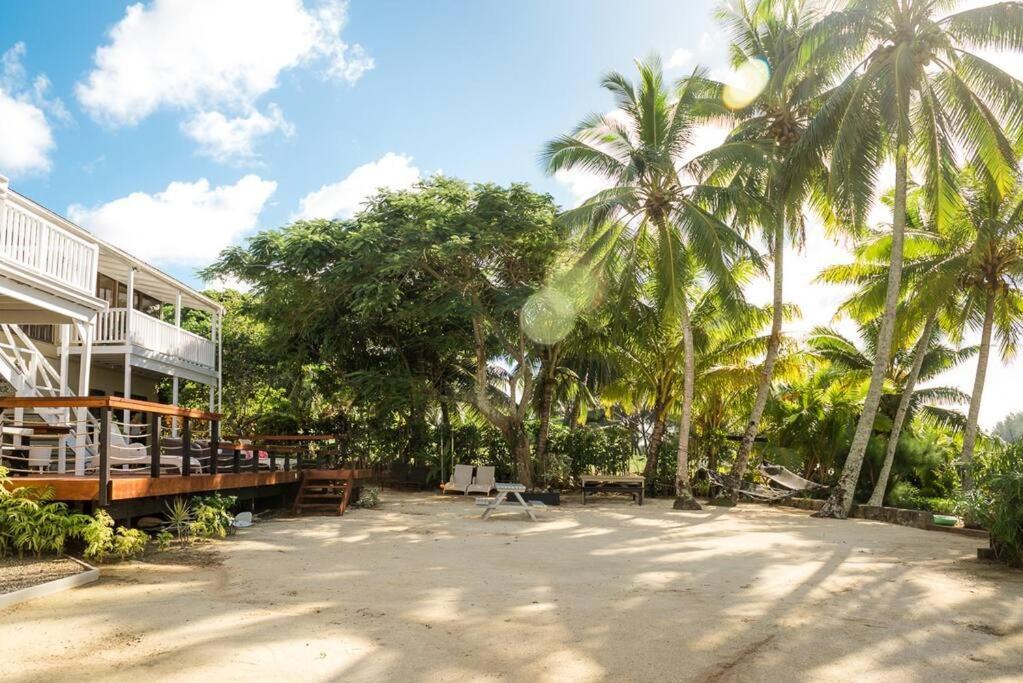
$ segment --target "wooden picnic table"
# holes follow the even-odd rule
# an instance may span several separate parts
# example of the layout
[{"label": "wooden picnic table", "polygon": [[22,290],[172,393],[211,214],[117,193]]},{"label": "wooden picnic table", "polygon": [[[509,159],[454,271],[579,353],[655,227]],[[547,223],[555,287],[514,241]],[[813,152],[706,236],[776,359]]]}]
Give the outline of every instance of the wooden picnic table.
[{"label": "wooden picnic table", "polygon": [[[526,502],[521,494],[527,490],[524,485],[516,483],[496,483],[497,496],[491,497],[482,497],[476,498],[476,504],[485,508],[481,518],[486,519],[496,510],[501,507],[508,507],[524,510],[534,523],[537,519],[534,514],[534,510],[542,510],[546,507],[542,502],[534,501]],[[509,494],[513,495],[516,500],[506,500]]]},{"label": "wooden picnic table", "polygon": [[582,504],[586,504],[587,494],[600,493],[624,493],[630,495],[641,507],[644,497],[645,481],[644,477],[637,475],[596,475],[589,474],[581,476],[582,490]]}]

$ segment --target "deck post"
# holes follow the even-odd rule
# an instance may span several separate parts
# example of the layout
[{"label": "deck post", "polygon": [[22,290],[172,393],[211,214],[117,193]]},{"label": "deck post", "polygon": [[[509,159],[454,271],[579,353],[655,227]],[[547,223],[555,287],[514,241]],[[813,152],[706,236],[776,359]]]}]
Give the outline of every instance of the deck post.
[{"label": "deck post", "polygon": [[182,421],[182,468],[181,475],[186,477],[191,475],[191,428],[190,417],[186,415]]},{"label": "deck post", "polygon": [[219,420],[211,420],[210,425],[210,439],[211,461],[211,474],[219,474],[220,431],[220,425]]},{"label": "deck post", "polygon": [[109,407],[101,407],[100,412],[99,465],[98,479],[99,477],[98,505],[102,507],[109,504],[109,444],[111,428],[111,413]]},{"label": "deck post", "polygon": [[270,471],[276,471],[276,451],[269,447],[268,448],[269,459]]},{"label": "deck post", "polygon": [[233,473],[237,474],[241,472],[241,450],[239,444],[235,443],[233,449],[233,456],[232,469]]},{"label": "deck post", "polygon": [[252,460],[252,471],[258,473],[259,471],[259,446],[257,442],[253,441],[252,444],[252,451],[253,455]]},{"label": "deck post", "polygon": [[[172,378],[172,404],[177,407],[179,403],[179,379],[176,374]],[[178,427],[179,423],[176,415],[172,420],[171,436],[175,438],[179,435]]]},{"label": "deck post", "polygon": [[161,474],[161,453],[162,449],[160,437],[160,430],[161,422],[160,415],[156,413],[150,413],[150,437],[149,435],[151,454],[151,477],[159,478]]}]

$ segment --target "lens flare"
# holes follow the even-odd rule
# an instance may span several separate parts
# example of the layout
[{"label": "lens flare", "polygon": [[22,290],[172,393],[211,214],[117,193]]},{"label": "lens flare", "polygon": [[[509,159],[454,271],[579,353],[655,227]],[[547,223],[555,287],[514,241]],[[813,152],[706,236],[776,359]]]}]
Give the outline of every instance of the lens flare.
[{"label": "lens flare", "polygon": [[530,296],[521,310],[520,318],[523,331],[534,341],[541,344],[552,345],[564,339],[571,331],[575,325],[576,310],[569,298],[556,288],[547,287]]},{"label": "lens flare", "polygon": [[732,110],[742,109],[750,104],[764,89],[769,81],[770,69],[767,63],[763,59],[755,58],[745,62],[732,74],[724,88],[722,98],[725,105]]}]

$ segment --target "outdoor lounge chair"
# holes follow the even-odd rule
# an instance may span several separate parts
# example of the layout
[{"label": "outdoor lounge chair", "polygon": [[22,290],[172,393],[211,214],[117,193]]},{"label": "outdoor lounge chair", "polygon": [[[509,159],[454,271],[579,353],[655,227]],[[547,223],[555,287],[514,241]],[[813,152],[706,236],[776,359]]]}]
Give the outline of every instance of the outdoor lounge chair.
[{"label": "outdoor lounge chair", "polygon": [[444,484],[442,488],[442,494],[452,491],[462,493],[464,496],[468,491],[469,487],[472,483],[473,465],[458,464],[456,465],[450,481]]},{"label": "outdoor lounge chair", "polygon": [[465,493],[480,493],[489,494],[496,486],[495,466],[480,466],[476,468],[476,475],[472,482],[467,489]]}]

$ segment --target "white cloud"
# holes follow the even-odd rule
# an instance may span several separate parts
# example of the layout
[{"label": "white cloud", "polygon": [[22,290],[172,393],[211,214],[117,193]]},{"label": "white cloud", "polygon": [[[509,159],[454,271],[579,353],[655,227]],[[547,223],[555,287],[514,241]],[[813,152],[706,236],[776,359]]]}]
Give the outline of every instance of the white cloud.
[{"label": "white cloud", "polygon": [[182,131],[199,144],[201,153],[218,161],[241,160],[252,159],[255,155],[254,143],[257,139],[279,130],[287,137],[294,133],[294,127],[285,120],[280,108],[272,102],[268,107],[266,115],[254,109],[248,116],[229,118],[219,111],[197,113],[182,124]]},{"label": "white cloud", "polygon": [[225,120],[237,115],[252,119],[257,99],[278,87],[282,73],[302,66],[319,65],[327,78],[355,83],[374,63],[361,46],[348,44],[340,36],[346,20],[347,1],[327,0],[312,10],[299,0],[155,0],[149,5],[135,4],[128,7],[122,20],[109,31],[109,43],[96,49],[93,70],[76,87],[76,94],[83,107],[96,119],[114,126],[135,124],[161,108],[180,109],[200,117],[206,112],[222,112]]},{"label": "white cloud", "polygon": [[388,153],[377,160],[360,166],[339,182],[326,185],[302,198],[295,218],[304,219],[347,218],[355,214],[361,207],[365,200],[381,188],[398,189],[407,189],[420,180],[420,170],[411,164],[412,157],[392,153]]},{"label": "white cloud", "polygon": [[0,57],[0,172],[13,175],[24,173],[45,173],[51,169],[50,155],[56,147],[47,111],[60,121],[66,121],[70,118],[60,100],[49,100],[46,96],[50,81],[43,75],[39,75],[29,86],[21,60],[25,53],[25,43],[18,43]]},{"label": "white cloud", "polygon": [[75,204],[68,208],[68,218],[136,256],[157,263],[170,263],[182,265],[200,265],[208,262],[211,257],[246,233],[257,227],[257,220],[265,204],[277,187],[276,182],[262,179],[254,175],[247,175],[234,184],[212,188],[206,179],[190,182],[173,182],[163,191],[152,194],[138,192],[91,208]]},{"label": "white cloud", "polygon": [[666,63],[666,68],[670,70],[681,69],[689,66],[693,58],[693,54],[690,50],[683,48],[676,48],[669,57]]}]

